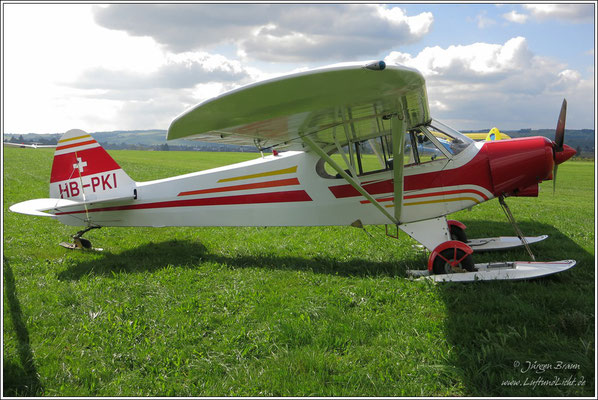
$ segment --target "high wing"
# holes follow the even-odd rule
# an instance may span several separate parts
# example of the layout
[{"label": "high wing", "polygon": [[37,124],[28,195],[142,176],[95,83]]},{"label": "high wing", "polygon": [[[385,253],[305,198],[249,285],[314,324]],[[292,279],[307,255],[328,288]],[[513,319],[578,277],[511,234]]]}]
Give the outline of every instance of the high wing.
[{"label": "high wing", "polygon": [[[363,189],[359,180],[329,156],[329,150],[336,146],[339,152],[344,145],[384,135],[392,135],[393,154],[403,154],[404,136],[408,129],[424,124],[430,120],[425,81],[422,75],[416,70],[400,66],[387,66],[383,61],[370,64],[351,64],[303,72],[249,85],[204,102],[177,117],[170,125],[167,136],[167,140],[183,138],[238,144],[253,144],[260,148],[296,148],[315,152],[324,159],[349,183],[395,224],[401,223],[402,202],[395,205],[393,216]],[[393,167],[394,189],[394,199],[403,199],[403,157],[396,157]]]},{"label": "high wing", "polygon": [[[349,141],[362,140],[390,133],[390,123],[386,120],[389,115],[400,113],[404,117],[408,128],[425,123],[430,119],[424,78],[417,70],[399,66],[390,66],[377,70],[365,68],[363,64],[351,64],[338,67],[324,68],[285,76],[249,85],[229,92],[204,102],[178,116],[170,125],[167,136],[168,140],[181,138],[232,144],[255,145],[262,148],[304,147],[299,138],[309,134],[315,142],[324,147],[335,143],[335,135],[342,146]],[[343,126],[349,128],[349,134],[345,135]]]}]

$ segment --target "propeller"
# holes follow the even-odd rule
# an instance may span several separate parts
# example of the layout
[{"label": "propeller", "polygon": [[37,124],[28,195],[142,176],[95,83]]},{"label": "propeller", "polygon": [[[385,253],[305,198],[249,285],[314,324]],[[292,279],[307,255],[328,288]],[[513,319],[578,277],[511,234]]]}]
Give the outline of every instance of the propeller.
[{"label": "propeller", "polygon": [[563,101],[559,116],[555,133],[555,139],[553,143],[553,157],[554,161],[553,172],[553,194],[555,193],[557,172],[558,170],[557,153],[563,152],[564,148],[563,146],[564,142],[565,128],[567,105],[566,99],[563,99]]}]

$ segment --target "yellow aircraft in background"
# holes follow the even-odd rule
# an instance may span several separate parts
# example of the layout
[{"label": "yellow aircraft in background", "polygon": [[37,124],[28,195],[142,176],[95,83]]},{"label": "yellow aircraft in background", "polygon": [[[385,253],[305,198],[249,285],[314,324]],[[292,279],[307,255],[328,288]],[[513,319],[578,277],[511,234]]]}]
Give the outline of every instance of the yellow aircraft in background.
[{"label": "yellow aircraft in background", "polygon": [[502,140],[511,139],[511,137],[504,133],[501,133],[498,128],[494,127],[487,133],[480,132],[478,133],[465,133],[466,136],[474,140],[479,141],[489,141]]}]

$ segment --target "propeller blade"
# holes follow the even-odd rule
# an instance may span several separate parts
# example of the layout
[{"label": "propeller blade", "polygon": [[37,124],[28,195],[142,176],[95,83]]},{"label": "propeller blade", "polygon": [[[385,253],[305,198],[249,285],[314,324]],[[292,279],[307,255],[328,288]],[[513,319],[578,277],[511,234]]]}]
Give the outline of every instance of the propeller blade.
[{"label": "propeller blade", "polygon": [[564,98],[559,116],[555,133],[555,138],[553,146],[553,157],[554,161],[553,174],[553,195],[556,190],[556,181],[558,166],[556,152],[562,152],[564,148],[563,149],[565,129],[567,102]]},{"label": "propeller blade", "polygon": [[555,133],[555,152],[559,152],[563,151],[565,128],[566,115],[567,103],[566,99],[563,99],[563,101],[558,121],[557,126]]}]

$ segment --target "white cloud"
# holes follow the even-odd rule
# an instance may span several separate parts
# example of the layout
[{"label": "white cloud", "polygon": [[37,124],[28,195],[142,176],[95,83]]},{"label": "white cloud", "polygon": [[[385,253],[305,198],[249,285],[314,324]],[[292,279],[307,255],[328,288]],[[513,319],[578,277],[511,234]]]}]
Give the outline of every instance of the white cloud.
[{"label": "white cloud", "polygon": [[502,15],[507,20],[511,22],[522,24],[526,22],[529,17],[528,15],[519,13],[513,10],[509,12]]},{"label": "white cloud", "polygon": [[137,90],[163,88],[170,89],[179,89],[190,88],[198,84],[213,81],[242,81],[247,79],[249,75],[238,61],[232,61],[221,55],[214,55],[203,52],[192,54],[184,54],[167,57],[167,61],[156,70],[145,74],[140,74],[136,72],[123,70],[113,70],[101,67],[96,67],[86,70],[77,80],[73,82],[71,86],[87,89]]},{"label": "white cloud", "polygon": [[558,19],[573,22],[594,22],[595,9],[594,11],[595,4],[581,4],[567,3],[565,4],[527,4],[522,6],[529,11],[531,15],[539,19]]},{"label": "white cloud", "polygon": [[94,9],[96,21],[107,28],[125,31],[131,35],[151,37],[173,52],[210,49],[219,44],[232,43],[237,47],[238,53],[250,59],[280,62],[315,61],[354,58],[362,56],[373,56],[398,45],[414,43],[428,33],[433,22],[433,15],[427,11],[410,17],[401,8],[384,5],[345,4],[207,4],[161,5],[156,4],[136,5],[115,4],[108,7]]},{"label": "white cloud", "polygon": [[495,23],[497,22],[492,19],[487,17],[487,12],[483,11],[475,17],[475,19],[477,23],[478,28],[483,29],[491,26],[497,24]]},{"label": "white cloud", "polygon": [[426,79],[432,116],[451,123],[458,129],[477,129],[497,125],[505,129],[518,129],[523,127],[552,128],[554,118],[547,111],[552,109],[566,97],[570,103],[568,122],[578,127],[593,127],[593,77],[584,78],[582,74],[553,59],[536,55],[529,50],[526,39],[522,37],[515,37],[502,44],[476,43],[467,46],[427,47],[414,56],[407,53],[393,52],[384,60],[389,64],[396,63],[419,69]]},{"label": "white cloud", "polygon": [[[132,37],[126,33],[99,27],[94,21],[91,7],[87,5],[5,4],[4,33],[4,126],[5,132],[63,132],[74,127],[90,131],[122,129],[137,129],[141,126],[166,129],[173,118],[186,108],[216,94],[261,77],[259,72],[225,56],[203,52],[170,54],[150,37]],[[218,81],[219,92],[210,91],[208,81]],[[141,125],[134,125],[135,117]]]},{"label": "white cloud", "polygon": [[445,78],[466,76],[470,79],[480,76],[486,77],[494,75],[501,75],[527,64],[532,56],[523,37],[518,37],[509,40],[504,45],[483,43],[476,43],[464,46],[450,46],[444,49],[437,46],[424,48],[415,58],[403,53],[393,52],[385,59],[387,62],[403,64],[417,68],[427,77],[440,76]]},{"label": "white cloud", "polygon": [[62,83],[70,81],[83,70],[100,65],[108,69],[116,69],[143,74],[152,72],[163,62],[164,54],[159,45],[147,37],[131,37],[122,32],[113,31],[97,26],[93,20],[90,6],[79,4],[3,4],[4,17],[3,22],[3,62],[4,126],[5,132],[60,132],[75,127],[94,131],[97,126],[90,126],[91,117],[98,121],[103,129],[118,128],[112,119],[120,105],[111,100],[87,97],[88,92],[66,87]]},{"label": "white cloud", "polygon": [[433,16],[431,12],[426,12],[413,16],[407,16],[404,10],[398,7],[388,8],[383,6],[375,5],[375,10],[383,19],[389,21],[391,24],[396,25],[407,24],[411,33],[416,36],[422,36],[428,33],[429,30],[433,21]]}]

